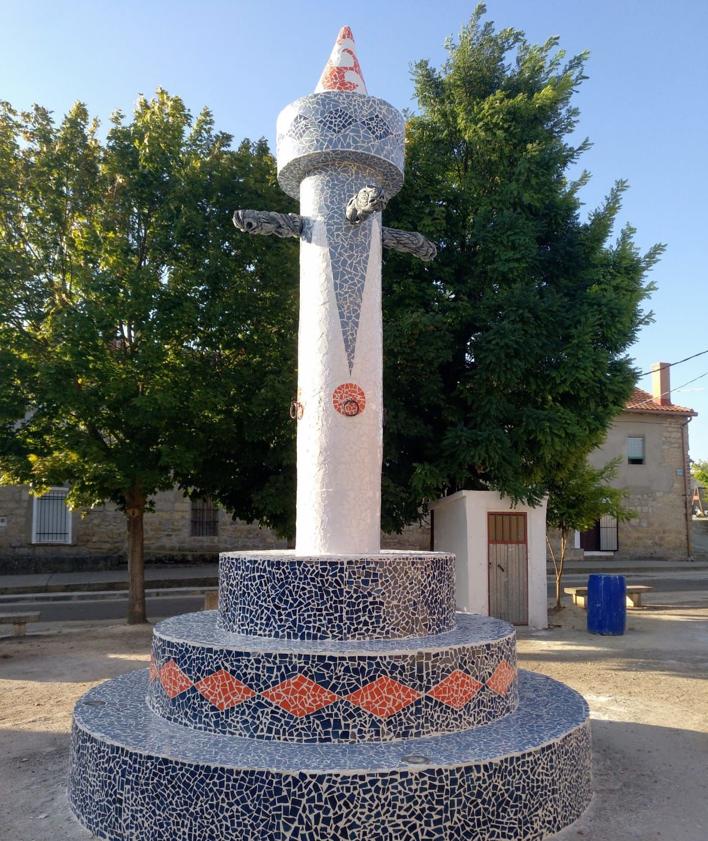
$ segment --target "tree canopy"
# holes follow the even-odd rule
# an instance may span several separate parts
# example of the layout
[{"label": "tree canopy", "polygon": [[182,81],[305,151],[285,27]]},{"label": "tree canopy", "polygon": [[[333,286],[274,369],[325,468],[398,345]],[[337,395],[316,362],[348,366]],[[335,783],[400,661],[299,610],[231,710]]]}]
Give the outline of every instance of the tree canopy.
[{"label": "tree canopy", "polygon": [[612,185],[604,204],[582,219],[580,194],[589,174],[570,176],[589,143],[572,141],[579,115],[571,100],[584,78],[584,54],[567,59],[555,38],[534,46],[516,29],[495,30],[481,4],[457,40],[448,42],[448,58],[439,70],[422,60],[412,69],[419,112],[408,120],[406,142],[406,183],[386,211],[386,224],[420,230],[439,245],[438,257],[429,266],[388,252],[384,264],[384,379],[386,407],[384,489],[386,525],[393,529],[414,518],[422,501],[460,489],[495,489],[516,500],[537,501],[573,453],[586,452],[602,440],[605,430],[631,393],[636,376],[627,352],[648,317],[641,306],[651,289],[645,276],[662,251],[659,245],[640,255],[630,226],[611,238],[626,183]]},{"label": "tree canopy", "polygon": [[[155,491],[177,484],[190,494],[210,494],[239,516],[272,527],[282,535],[294,536],[295,427],[287,412],[296,390],[297,243],[242,237],[231,227],[230,214],[238,207],[298,210],[277,185],[273,159],[264,141],[231,147],[231,137],[217,131],[208,110],[193,119],[180,99],[161,91],[151,100],[141,98],[130,121],[116,113],[104,141],[80,104],[58,126],[43,108],[20,114],[5,102],[0,113],[0,481],[27,483],[34,491],[69,482],[69,504],[85,508],[110,499],[128,514],[132,543]],[[480,5],[438,69],[421,60],[412,70],[419,110],[407,120],[406,184],[384,212],[385,224],[422,232],[438,244],[438,257],[431,265],[387,251],[383,269],[385,415],[382,526],[391,532],[416,519],[428,500],[461,488],[498,490],[513,499],[535,502],[575,457],[597,445],[630,393],[636,376],[627,352],[648,317],[641,307],[652,287],[645,280],[662,247],[639,254],[630,226],[612,238],[625,182],[616,182],[602,205],[584,219],[580,195],[589,175],[571,176],[588,144],[571,140],[579,118],[572,97],[583,80],[584,54],[567,59],[554,39],[535,47],[516,29],[495,30]]]},{"label": "tree canopy", "polygon": [[691,468],[691,473],[692,475],[702,487],[708,489],[708,460],[700,460],[692,463]]},{"label": "tree canopy", "polygon": [[[257,501],[275,479],[264,467],[276,435],[288,435],[287,405],[294,387],[282,370],[293,371],[295,340],[281,313],[293,309],[295,254],[254,241],[235,245],[230,216],[234,206],[263,202],[290,210],[290,202],[277,188],[273,163],[265,141],[230,149],[230,137],[215,130],[208,110],[193,119],[180,99],[160,90],[152,100],[140,99],[130,123],[118,112],[103,143],[84,106],[78,103],[58,126],[40,106],[21,114],[5,103],[0,111],[0,376],[0,481],[28,484],[36,493],[52,485],[69,484],[68,504],[85,509],[110,499],[127,514],[133,589],[130,617],[141,621],[142,518],[155,492],[179,484],[189,491],[209,492],[214,464],[225,466],[221,484],[247,498],[241,509],[267,521],[269,512]],[[272,416],[279,400],[284,421]]]}]

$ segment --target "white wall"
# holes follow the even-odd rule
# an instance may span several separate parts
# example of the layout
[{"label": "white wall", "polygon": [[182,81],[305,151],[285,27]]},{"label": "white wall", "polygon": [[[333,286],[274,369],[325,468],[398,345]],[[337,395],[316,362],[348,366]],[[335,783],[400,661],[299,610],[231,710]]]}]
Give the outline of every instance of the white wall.
[{"label": "white wall", "polygon": [[488,549],[487,512],[527,513],[528,564],[528,606],[529,626],[533,628],[547,628],[546,533],[546,500],[536,508],[523,505],[511,506],[510,501],[491,491],[461,491],[435,502],[431,507],[434,512],[434,550],[455,552],[457,562],[457,605],[459,610],[487,615],[489,599],[488,586]]}]

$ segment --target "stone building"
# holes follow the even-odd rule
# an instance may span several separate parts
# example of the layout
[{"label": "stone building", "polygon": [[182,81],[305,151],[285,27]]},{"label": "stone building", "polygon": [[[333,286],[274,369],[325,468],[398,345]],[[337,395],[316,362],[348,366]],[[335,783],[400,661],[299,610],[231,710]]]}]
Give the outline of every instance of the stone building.
[{"label": "stone building", "polygon": [[[0,573],[21,572],[67,571],[114,568],[126,564],[127,532],[125,516],[109,503],[83,514],[67,510],[64,500],[66,489],[56,488],[40,499],[33,498],[25,486],[0,487]],[[286,544],[269,531],[231,518],[226,512],[200,500],[191,500],[176,490],[156,494],[154,512],[146,514],[144,524],[146,561],[191,563],[216,560],[217,552],[231,548],[278,548]]]},{"label": "stone building", "polygon": [[[96,508],[84,514],[69,511],[65,504],[66,488],[56,488],[42,498],[36,499],[23,486],[0,486],[0,574],[119,568],[127,563],[127,537],[125,516],[110,503]],[[272,531],[234,519],[225,511],[202,500],[191,500],[176,489],[155,495],[155,511],[144,515],[145,557],[147,562],[178,563],[215,562],[220,551],[239,549],[266,549],[285,548],[286,541],[277,537]],[[382,546],[389,548],[429,548],[429,530],[414,527],[399,535],[382,535]]]},{"label": "stone building", "polygon": [[660,558],[670,560],[686,559],[692,556],[691,535],[691,493],[689,463],[688,424],[696,414],[692,409],[673,404],[671,399],[670,368],[666,363],[654,363],[652,378],[652,393],[636,388],[623,413],[615,419],[602,446],[593,452],[589,460],[593,466],[600,467],[612,459],[619,458],[617,476],[613,484],[628,491],[627,504],[636,514],[635,519],[619,524],[610,516],[598,522],[593,529],[576,536],[576,548],[582,548],[586,557],[599,553],[611,553],[620,558]]}]

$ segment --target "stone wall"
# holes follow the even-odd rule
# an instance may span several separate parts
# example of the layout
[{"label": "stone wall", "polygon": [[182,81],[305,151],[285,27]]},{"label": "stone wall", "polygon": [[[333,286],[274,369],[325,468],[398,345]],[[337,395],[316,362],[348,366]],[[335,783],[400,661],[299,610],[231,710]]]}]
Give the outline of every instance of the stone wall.
[{"label": "stone wall", "polygon": [[[632,521],[618,524],[619,551],[614,555],[618,558],[659,558],[669,560],[682,560],[690,556],[690,522],[687,478],[689,474],[688,455],[688,434],[683,415],[623,413],[614,422],[603,445],[591,454],[590,462],[597,467],[616,457],[621,458],[615,485],[628,491],[627,504],[637,515]],[[643,436],[645,441],[645,463],[641,465],[627,464],[626,447],[627,436]]]},{"label": "stone wall", "polygon": [[[549,528],[547,531],[547,561],[550,569],[552,565],[552,559],[554,555],[557,561],[560,559],[560,533],[558,530]],[[584,555],[583,550],[575,547],[574,540],[574,533],[571,533],[566,548],[566,561],[571,560],[581,560]]]},{"label": "stone wall", "polygon": [[[0,525],[0,561],[0,574],[120,568],[126,565],[126,527],[124,515],[111,504],[100,506],[83,516],[78,512],[72,512],[72,544],[41,545],[32,543],[32,522],[33,500],[24,486],[0,486]],[[223,510],[218,510],[218,537],[195,537],[190,535],[191,517],[191,501],[175,490],[156,494],[155,511],[145,515],[145,555],[147,563],[196,563],[216,561],[219,552],[235,549],[266,549],[285,548],[286,542],[267,529],[232,518]],[[382,547],[387,548],[429,549],[429,528],[413,526],[398,535],[382,535]]]}]

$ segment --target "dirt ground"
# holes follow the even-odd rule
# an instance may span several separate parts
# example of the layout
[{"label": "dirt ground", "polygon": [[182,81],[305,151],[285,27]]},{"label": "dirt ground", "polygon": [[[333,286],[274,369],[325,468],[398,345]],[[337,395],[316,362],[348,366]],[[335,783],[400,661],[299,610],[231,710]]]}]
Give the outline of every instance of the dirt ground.
[{"label": "dirt ground", "polygon": [[[688,600],[631,612],[627,635],[620,637],[592,637],[584,631],[584,612],[568,607],[551,620],[562,625],[542,632],[519,633],[520,665],[560,679],[583,693],[591,706],[594,750],[594,799],[587,813],[575,824],[553,838],[560,841],[708,841],[708,603]],[[98,624],[45,626],[23,639],[0,638],[0,841],[85,841],[92,837],[71,818],[65,797],[71,712],[77,698],[96,683],[147,664],[151,628]]]}]

